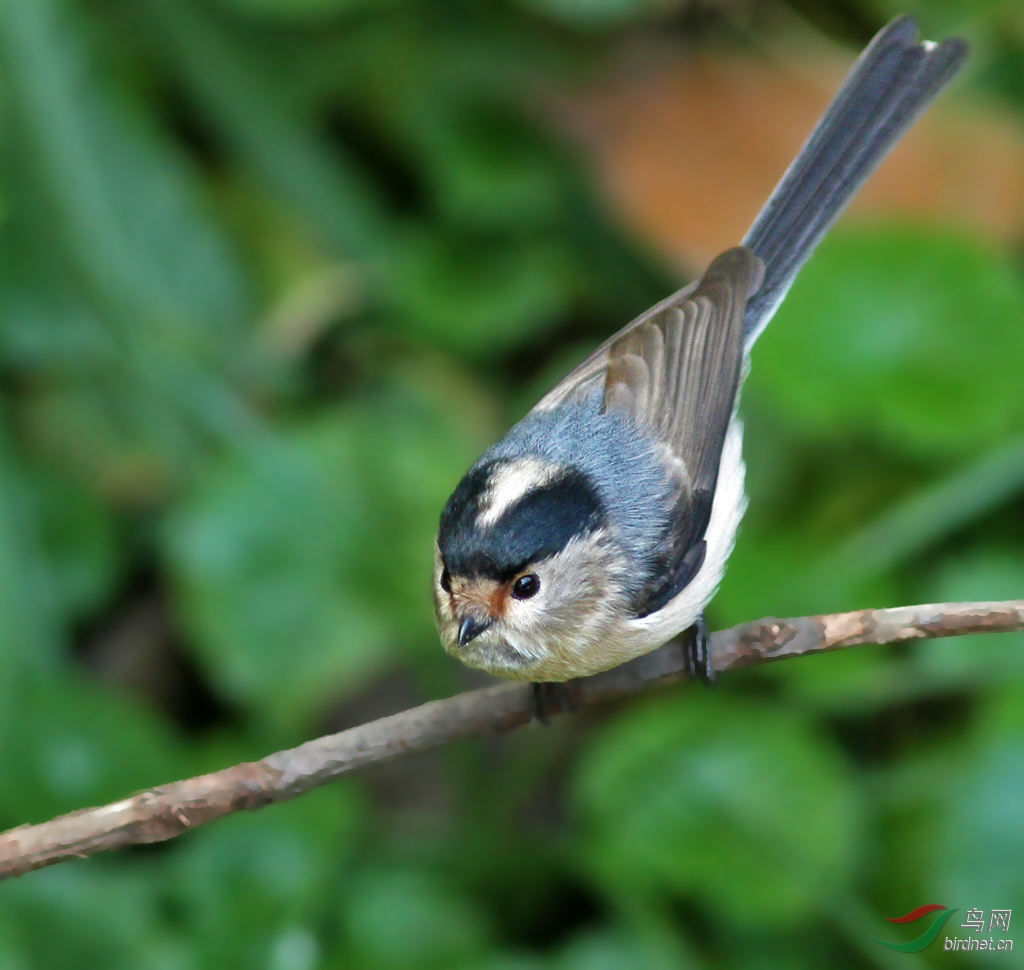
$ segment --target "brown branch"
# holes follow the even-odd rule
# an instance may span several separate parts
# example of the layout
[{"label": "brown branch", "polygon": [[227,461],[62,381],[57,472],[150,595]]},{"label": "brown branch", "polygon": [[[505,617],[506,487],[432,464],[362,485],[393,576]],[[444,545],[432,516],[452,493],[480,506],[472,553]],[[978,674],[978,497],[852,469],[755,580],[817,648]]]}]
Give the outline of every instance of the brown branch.
[{"label": "brown branch", "polygon": [[[25,825],[0,834],[0,878],[12,877],[69,859],[129,845],[163,841],[228,814],[291,799],[359,768],[458,740],[516,728],[531,720],[531,688],[528,684],[506,683],[430,703],[246,763],[152,789],[103,807],[85,809],[36,825]],[[713,634],[713,666],[719,672],[786,658],[856,646],[988,632],[1024,630],[1024,600],[989,603],[943,604],[785,619],[767,618]],[[575,708],[643,691],[685,677],[682,651],[674,641],[653,652],[610,671],[570,683],[565,695]]]}]

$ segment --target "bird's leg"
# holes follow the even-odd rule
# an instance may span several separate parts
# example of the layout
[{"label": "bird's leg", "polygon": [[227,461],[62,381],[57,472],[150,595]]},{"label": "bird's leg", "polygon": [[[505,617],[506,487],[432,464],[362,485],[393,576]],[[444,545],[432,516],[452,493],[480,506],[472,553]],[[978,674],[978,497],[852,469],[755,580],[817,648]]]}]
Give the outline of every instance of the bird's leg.
[{"label": "bird's leg", "polygon": [[551,714],[564,712],[568,713],[573,711],[577,708],[576,693],[573,687],[574,681],[564,682],[535,682],[531,684],[532,692],[530,708],[531,718],[540,722],[545,726],[550,726]]},{"label": "bird's leg", "polygon": [[531,720],[535,720],[546,726],[550,726],[550,715],[548,699],[548,688],[552,685],[542,682],[535,682],[531,684],[532,691],[530,708]]},{"label": "bird's leg", "polygon": [[683,644],[686,668],[690,678],[700,680],[709,687],[715,683],[715,674],[712,662],[710,635],[702,612],[695,624],[684,633]]}]

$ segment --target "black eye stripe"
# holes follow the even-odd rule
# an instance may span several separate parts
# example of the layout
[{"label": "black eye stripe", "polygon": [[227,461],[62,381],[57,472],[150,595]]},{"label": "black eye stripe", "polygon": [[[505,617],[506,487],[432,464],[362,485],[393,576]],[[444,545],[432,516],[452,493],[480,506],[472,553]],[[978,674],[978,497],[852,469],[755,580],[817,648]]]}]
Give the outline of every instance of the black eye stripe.
[{"label": "black eye stripe", "polygon": [[562,551],[571,539],[590,533],[603,522],[604,511],[595,489],[586,475],[576,468],[568,467],[556,478],[528,491],[505,510],[493,524],[481,528],[477,523],[479,501],[488,484],[493,464],[470,472],[452,495],[442,515],[438,541],[446,564],[459,576],[483,575],[503,581],[511,579],[529,564],[544,560]]}]

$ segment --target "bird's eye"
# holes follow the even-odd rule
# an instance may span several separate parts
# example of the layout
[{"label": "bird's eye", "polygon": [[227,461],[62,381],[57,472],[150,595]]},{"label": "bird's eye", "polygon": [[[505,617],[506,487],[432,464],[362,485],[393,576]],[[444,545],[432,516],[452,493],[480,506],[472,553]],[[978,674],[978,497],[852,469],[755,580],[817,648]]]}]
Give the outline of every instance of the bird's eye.
[{"label": "bird's eye", "polygon": [[442,571],[440,579],[440,584],[443,591],[450,594],[451,592],[451,584],[450,575],[446,567]]},{"label": "bird's eye", "polygon": [[533,597],[540,590],[540,582],[539,577],[535,574],[530,574],[520,577],[513,585],[511,593],[514,598],[522,600]]}]

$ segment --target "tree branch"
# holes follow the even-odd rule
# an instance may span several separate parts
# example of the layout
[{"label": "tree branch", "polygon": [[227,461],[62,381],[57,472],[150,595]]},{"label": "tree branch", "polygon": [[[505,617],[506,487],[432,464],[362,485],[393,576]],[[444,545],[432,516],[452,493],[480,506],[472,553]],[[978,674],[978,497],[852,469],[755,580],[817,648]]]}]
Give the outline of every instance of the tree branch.
[{"label": "tree branch", "polygon": [[[531,688],[529,684],[506,683],[426,704],[247,763],[151,789],[106,806],[80,810],[37,825],[24,825],[0,834],[0,880],[73,858],[130,845],[163,841],[228,814],[291,799],[358,768],[459,740],[517,728],[531,719]],[[786,658],[858,646],[986,632],[1005,632],[1024,629],[1024,600],[988,603],[942,604],[784,619],[767,618],[715,633],[712,638],[714,668],[720,672]],[[565,695],[572,709],[644,691],[685,677],[683,653],[675,640],[645,656],[604,673],[569,683]],[[556,700],[551,713],[561,713]]]}]

